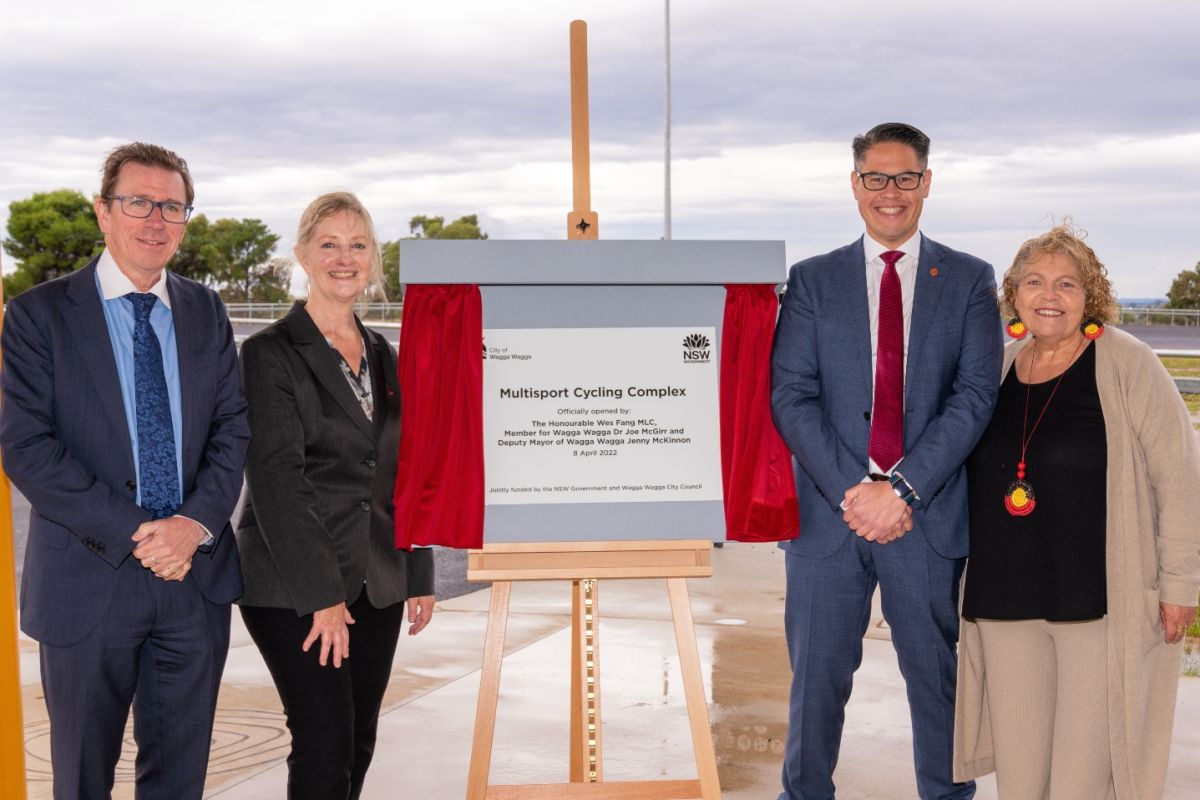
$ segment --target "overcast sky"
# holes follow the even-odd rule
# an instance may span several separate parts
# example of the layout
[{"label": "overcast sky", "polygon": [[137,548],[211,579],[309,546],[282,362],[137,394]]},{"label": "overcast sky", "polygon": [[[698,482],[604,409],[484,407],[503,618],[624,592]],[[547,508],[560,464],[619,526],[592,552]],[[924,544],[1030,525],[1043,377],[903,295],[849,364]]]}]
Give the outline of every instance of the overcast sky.
[{"label": "overcast sky", "polygon": [[[413,214],[478,215],[492,238],[563,238],[571,200],[568,26],[578,16],[589,22],[593,202],[604,238],[659,238],[663,229],[663,5],[661,0],[487,0],[322,2],[255,0],[125,4],[128,14],[109,4],[60,0],[22,3],[0,15],[0,225],[6,224],[9,202],[63,186],[94,194],[104,151],[130,139],[163,143],[189,160],[196,184],[198,213],[264,219],[290,247],[299,213],[314,195],[337,187],[362,195],[385,239],[406,235]],[[675,0],[672,4],[673,238],[785,239],[789,261],[834,248],[862,233],[849,188],[849,139],[882,120],[911,121],[932,136],[934,181],[921,228],[931,237],[1005,267],[1021,241],[1068,214],[1084,229],[1124,297],[1163,296],[1175,274],[1200,261],[1200,6],[1193,0],[1007,0],[1003,3],[761,0]]]}]

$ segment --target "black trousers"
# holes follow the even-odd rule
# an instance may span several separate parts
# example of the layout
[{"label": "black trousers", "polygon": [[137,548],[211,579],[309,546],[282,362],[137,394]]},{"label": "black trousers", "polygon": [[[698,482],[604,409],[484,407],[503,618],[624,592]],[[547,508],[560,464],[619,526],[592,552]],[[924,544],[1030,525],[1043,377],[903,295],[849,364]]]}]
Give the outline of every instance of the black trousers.
[{"label": "black trousers", "polygon": [[366,589],[349,609],[356,622],[350,628],[350,658],[334,669],[331,657],[324,668],[319,665],[319,640],[305,653],[300,648],[311,630],[313,615],[298,616],[294,610],[245,606],[239,607],[246,627],[261,652],[280,695],[292,739],[287,794],[289,800],[358,800],[374,750],[380,706],[388,683],[403,617],[404,602],[378,610],[369,604]]}]

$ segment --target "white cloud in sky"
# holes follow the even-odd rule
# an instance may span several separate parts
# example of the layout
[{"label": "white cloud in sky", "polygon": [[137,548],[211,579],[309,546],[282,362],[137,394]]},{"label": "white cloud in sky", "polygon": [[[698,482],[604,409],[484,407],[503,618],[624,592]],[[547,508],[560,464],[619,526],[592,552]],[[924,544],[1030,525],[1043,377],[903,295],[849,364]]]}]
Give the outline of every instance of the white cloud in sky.
[{"label": "white cloud in sky", "polygon": [[[593,203],[605,238],[654,238],[662,234],[663,7],[653,0],[417,3],[371,0],[354,4],[223,1],[114,10],[78,0],[25,5],[0,19],[0,226],[11,201],[63,186],[93,193],[104,151],[131,138],[156,141],[178,150],[194,168],[200,210],[210,216],[258,216],[289,243],[301,208],[320,191],[348,187],[364,196],[384,237],[404,236],[413,214],[476,214],[495,238],[561,238],[571,197],[567,62],[569,21],[582,15],[589,23]],[[868,0],[838,4],[769,0],[677,0],[672,5],[673,221],[675,238],[786,238],[789,260],[839,246],[862,231],[848,190],[849,138],[885,118],[913,121],[933,136],[935,181],[922,228],[935,238],[1004,266],[1021,241],[1067,214],[1086,230],[1123,296],[1163,295],[1175,274],[1200,260],[1195,238],[1200,172],[1200,16],[1190,0],[978,4],[939,0],[904,5]]]}]

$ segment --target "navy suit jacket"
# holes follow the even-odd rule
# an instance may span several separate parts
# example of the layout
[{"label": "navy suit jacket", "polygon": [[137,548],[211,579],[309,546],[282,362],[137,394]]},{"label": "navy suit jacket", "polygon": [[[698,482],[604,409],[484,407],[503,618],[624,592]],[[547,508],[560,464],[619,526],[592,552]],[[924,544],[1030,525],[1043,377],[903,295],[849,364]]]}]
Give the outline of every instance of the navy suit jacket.
[{"label": "navy suit jacket", "polygon": [[[775,424],[794,456],[802,535],[782,546],[796,553],[816,557],[829,556],[851,533],[839,509],[845,490],[866,477],[873,391],[872,350],[863,240],[792,266],[774,340],[771,401]],[[904,391],[904,457],[899,469],[922,498],[914,506],[914,534],[924,537],[937,553],[947,558],[965,557],[968,552],[965,460],[988,423],[995,402],[1002,349],[993,269],[987,263],[922,236],[911,316]]]},{"label": "navy suit jacket", "polygon": [[[132,534],[151,515],[136,504],[135,468],[116,364],[95,279],[96,261],[68,276],[32,288],[8,302],[2,336],[0,442],[5,470],[32,505],[21,592],[21,627],[28,635],[47,644],[63,646],[79,641],[99,623],[112,603],[119,569],[134,549]],[[223,304],[211,289],[168,272],[163,274],[171,300],[181,381],[183,502],[177,513],[201,522],[216,539],[194,555],[190,577],[211,603],[230,603],[241,594],[242,585],[235,540],[228,523],[240,491],[244,458],[249,436],[245,403],[240,387],[234,338]]]}]

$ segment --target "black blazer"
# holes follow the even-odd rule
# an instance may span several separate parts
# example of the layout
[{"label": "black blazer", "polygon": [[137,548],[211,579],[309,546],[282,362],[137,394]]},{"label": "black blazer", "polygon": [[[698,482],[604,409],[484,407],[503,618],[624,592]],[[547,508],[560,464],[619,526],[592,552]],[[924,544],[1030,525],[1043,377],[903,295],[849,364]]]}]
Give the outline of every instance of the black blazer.
[{"label": "black blazer", "polygon": [[244,341],[240,360],[252,436],[245,469],[249,496],[237,532],[245,589],[240,605],[295,609],[300,616],[343,602],[349,606],[358,599],[365,582],[370,603],[379,608],[434,592],[431,550],[398,551],[394,545],[393,495],[400,428],[400,400],[394,353],[384,337],[359,325],[367,345],[374,395],[375,421],[368,420],[350,388],[333,351],[300,301],[284,318]]}]

